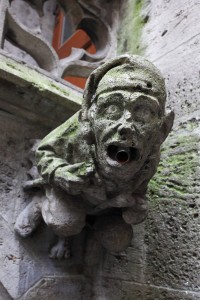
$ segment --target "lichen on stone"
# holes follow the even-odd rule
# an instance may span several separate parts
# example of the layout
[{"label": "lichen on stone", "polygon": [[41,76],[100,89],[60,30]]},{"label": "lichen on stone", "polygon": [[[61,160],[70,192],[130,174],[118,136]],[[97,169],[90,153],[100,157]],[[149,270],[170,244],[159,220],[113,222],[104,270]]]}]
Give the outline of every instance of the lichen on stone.
[{"label": "lichen on stone", "polygon": [[199,142],[200,137],[196,134],[182,133],[177,135],[177,132],[174,132],[169,138],[162,149],[161,160],[157,172],[154,177],[149,184],[149,195],[152,200],[159,200],[161,198],[169,197],[173,199],[178,199],[187,200],[190,194],[194,193],[193,183],[197,176],[198,168],[198,150],[197,146]]},{"label": "lichen on stone", "polygon": [[125,12],[120,26],[120,30],[118,36],[118,53],[121,54],[125,52],[133,54],[137,54],[142,55],[143,53],[143,47],[141,43],[141,39],[142,31],[143,27],[147,21],[148,17],[144,17],[142,14],[142,9],[144,5],[144,0],[128,0],[125,5],[124,9],[126,13]]}]

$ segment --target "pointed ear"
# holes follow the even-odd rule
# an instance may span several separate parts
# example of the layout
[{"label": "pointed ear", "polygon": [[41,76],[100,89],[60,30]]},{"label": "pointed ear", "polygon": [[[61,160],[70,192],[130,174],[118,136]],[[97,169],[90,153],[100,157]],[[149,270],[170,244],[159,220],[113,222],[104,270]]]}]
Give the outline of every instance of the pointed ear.
[{"label": "pointed ear", "polygon": [[160,130],[160,143],[162,144],[170,132],[172,128],[174,120],[175,115],[173,111],[170,111],[167,115],[163,117],[163,119]]},{"label": "pointed ear", "polygon": [[85,120],[85,121],[82,122],[82,130],[83,138],[89,146],[90,145],[95,144],[95,136],[91,126],[90,122]]},{"label": "pointed ear", "polygon": [[89,145],[91,145],[95,143],[95,138],[94,133],[91,126],[90,121],[88,119],[84,119],[83,116],[81,109],[79,112],[78,119],[81,125],[82,136],[85,141],[86,139],[86,143]]}]

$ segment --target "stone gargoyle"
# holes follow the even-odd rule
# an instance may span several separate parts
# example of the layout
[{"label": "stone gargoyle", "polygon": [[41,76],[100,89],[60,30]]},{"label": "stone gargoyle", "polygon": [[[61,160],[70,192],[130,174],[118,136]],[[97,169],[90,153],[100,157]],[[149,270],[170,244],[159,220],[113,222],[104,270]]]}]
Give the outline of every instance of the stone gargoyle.
[{"label": "stone gargoyle", "polygon": [[36,151],[37,164],[39,173],[32,182],[27,183],[28,187],[43,185],[43,193],[36,197],[21,213],[16,220],[15,229],[21,236],[26,237],[35,229],[41,218],[61,239],[51,253],[53,257],[69,256],[69,249],[62,242],[62,238],[66,239],[81,232],[86,225],[88,216],[92,216],[92,226],[98,238],[106,249],[114,253],[126,250],[132,238],[132,225],[140,223],[145,219],[148,209],[146,193],[148,183],[156,171],[160,156],[160,147],[172,128],[174,117],[174,112],[165,113],[166,91],[163,77],[154,65],[142,57],[125,55],[113,59],[97,68],[89,77],[83,98],[82,109],[68,120],[45,137],[39,144]]}]

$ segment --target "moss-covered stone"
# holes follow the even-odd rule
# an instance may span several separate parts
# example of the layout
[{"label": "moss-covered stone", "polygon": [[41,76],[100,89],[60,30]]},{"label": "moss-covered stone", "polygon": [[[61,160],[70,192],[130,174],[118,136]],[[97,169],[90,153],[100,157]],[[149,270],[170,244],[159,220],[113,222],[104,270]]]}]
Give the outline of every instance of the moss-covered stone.
[{"label": "moss-covered stone", "polygon": [[200,189],[199,180],[199,175],[200,171],[198,153],[200,136],[198,127],[189,125],[191,122],[188,121],[188,126],[183,129],[181,123],[178,129],[171,133],[164,145],[162,150],[161,161],[157,172],[149,185],[150,205],[149,214],[145,223],[146,235],[145,233],[146,256],[146,280],[151,284],[158,286],[169,286],[174,289],[183,289],[199,291],[198,279],[199,269],[198,265],[200,240],[199,237],[199,193]]},{"label": "moss-covered stone", "polygon": [[121,54],[125,52],[133,54],[140,54],[140,56],[143,52],[143,47],[141,44],[141,36],[143,27],[147,20],[148,19],[143,16],[142,15],[142,9],[144,4],[144,0],[128,0],[126,4],[124,16],[122,22],[120,26],[120,29],[118,37],[118,53]]},{"label": "moss-covered stone", "polygon": [[82,94],[66,85],[61,81],[57,81],[51,76],[39,69],[32,68],[18,62],[0,53],[0,82],[1,106],[2,109],[16,116],[34,123],[38,126],[44,126],[51,129],[56,127],[65,121],[81,108]]},{"label": "moss-covered stone", "polygon": [[6,76],[6,79],[13,82],[13,81],[17,84],[22,85],[23,83],[24,88],[29,85],[30,85],[36,88],[41,92],[48,94],[53,94],[56,101],[58,97],[68,99],[71,104],[74,103],[74,106],[79,107],[82,101],[81,97],[76,92],[72,91],[69,87],[65,86],[61,83],[55,81],[41,73],[36,70],[30,68],[2,55],[0,57],[0,78],[4,79]]},{"label": "moss-covered stone", "polygon": [[177,132],[170,136],[172,137],[165,143],[165,145],[162,150],[161,161],[158,168],[157,172],[154,177],[149,184],[149,192],[152,202],[161,198],[170,197],[178,199],[187,200],[189,194],[194,193],[193,183],[197,175],[196,175],[198,167],[198,145],[200,137],[195,133],[190,135],[188,133],[177,135]]}]

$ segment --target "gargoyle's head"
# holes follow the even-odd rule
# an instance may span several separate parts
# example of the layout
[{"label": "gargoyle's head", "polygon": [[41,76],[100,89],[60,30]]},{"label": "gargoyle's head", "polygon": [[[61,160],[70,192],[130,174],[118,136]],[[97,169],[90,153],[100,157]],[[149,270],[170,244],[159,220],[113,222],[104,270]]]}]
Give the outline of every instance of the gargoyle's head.
[{"label": "gargoyle's head", "polygon": [[172,112],[165,114],[166,91],[163,77],[155,66],[142,57],[136,56],[123,55],[101,66],[90,75],[84,95],[84,100],[82,110],[82,117],[84,134],[89,144],[95,144],[96,148],[96,153],[100,166],[109,174],[114,171],[116,175],[122,176],[124,174],[132,176],[138,172],[152,153],[153,149],[158,149],[167,136],[172,127],[174,116]]}]

